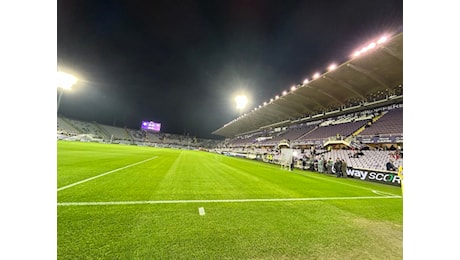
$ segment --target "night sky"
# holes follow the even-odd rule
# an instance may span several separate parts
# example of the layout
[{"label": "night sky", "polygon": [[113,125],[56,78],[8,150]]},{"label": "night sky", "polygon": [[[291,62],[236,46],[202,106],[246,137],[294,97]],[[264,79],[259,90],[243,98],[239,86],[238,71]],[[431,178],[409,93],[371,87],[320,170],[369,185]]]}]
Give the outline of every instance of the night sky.
[{"label": "night sky", "polygon": [[72,91],[64,94],[59,109],[59,114],[70,118],[135,129],[139,129],[142,120],[151,120],[162,123],[162,132],[195,136],[203,138],[220,138],[210,133],[239,116],[233,97],[242,91],[251,98],[247,111],[318,72],[324,72],[330,63],[344,63],[356,49],[385,33],[397,33],[403,30],[403,0],[281,1],[243,0],[221,1],[156,1],[127,1],[61,0],[57,2],[57,53],[58,69],[74,73],[81,79]]}]

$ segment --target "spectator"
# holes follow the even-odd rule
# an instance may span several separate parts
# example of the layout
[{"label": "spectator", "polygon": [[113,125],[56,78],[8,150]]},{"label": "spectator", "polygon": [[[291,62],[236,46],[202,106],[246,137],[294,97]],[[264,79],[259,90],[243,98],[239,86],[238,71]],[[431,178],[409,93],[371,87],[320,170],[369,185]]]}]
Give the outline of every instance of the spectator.
[{"label": "spectator", "polygon": [[314,163],[315,161],[313,156],[311,156],[309,162],[309,170],[314,171],[315,171]]},{"label": "spectator", "polygon": [[305,170],[306,170],[307,161],[308,159],[306,155],[304,153],[302,160],[302,169]]},{"label": "spectator", "polygon": [[322,157],[324,166],[323,167],[323,172],[326,173],[327,173],[327,162],[326,158]]},{"label": "spectator", "polygon": [[322,173],[324,172],[323,165],[324,167],[323,159],[325,159],[321,156],[318,161],[318,172]]},{"label": "spectator", "polygon": [[347,178],[347,164],[345,160],[346,159],[342,159],[341,169],[342,177]]},{"label": "spectator", "polygon": [[393,159],[391,159],[386,163],[386,167],[387,171],[395,171],[397,170],[393,163]]},{"label": "spectator", "polygon": [[337,178],[341,177],[342,173],[341,175],[341,168],[342,170],[341,166],[342,164],[340,159],[338,158],[337,157],[336,161],[333,166],[336,174]]},{"label": "spectator", "polygon": [[332,168],[334,164],[333,160],[331,159],[333,158],[329,158],[329,160],[327,162],[327,172],[330,174],[332,174]]}]

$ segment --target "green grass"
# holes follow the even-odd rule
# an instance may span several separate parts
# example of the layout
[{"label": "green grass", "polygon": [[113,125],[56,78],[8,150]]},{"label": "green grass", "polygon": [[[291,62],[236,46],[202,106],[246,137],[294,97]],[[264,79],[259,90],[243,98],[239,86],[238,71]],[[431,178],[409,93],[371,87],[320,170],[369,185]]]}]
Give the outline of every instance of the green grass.
[{"label": "green grass", "polygon": [[[96,144],[59,141],[58,146],[58,259],[402,259],[402,235],[403,204],[399,187],[351,179],[341,179],[312,172],[296,170],[292,172],[281,170],[279,166],[249,160],[234,158],[206,152],[117,145]],[[286,201],[250,201],[260,199],[280,199],[285,198],[308,198],[312,200]],[[205,208],[205,216],[199,216],[198,207]],[[217,201],[211,202],[205,200],[245,200],[231,202]],[[398,196],[394,197],[382,195],[383,193]]]}]

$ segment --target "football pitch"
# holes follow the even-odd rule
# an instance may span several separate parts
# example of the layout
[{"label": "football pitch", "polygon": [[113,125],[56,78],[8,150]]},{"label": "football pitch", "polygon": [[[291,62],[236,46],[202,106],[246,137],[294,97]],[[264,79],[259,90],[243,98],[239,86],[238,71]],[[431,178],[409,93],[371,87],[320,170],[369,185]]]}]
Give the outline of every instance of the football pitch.
[{"label": "football pitch", "polygon": [[57,259],[403,259],[403,202],[401,188],[393,186],[299,170],[290,171],[282,170],[279,166],[251,160],[236,158],[208,152],[133,146],[57,141],[57,243]]}]

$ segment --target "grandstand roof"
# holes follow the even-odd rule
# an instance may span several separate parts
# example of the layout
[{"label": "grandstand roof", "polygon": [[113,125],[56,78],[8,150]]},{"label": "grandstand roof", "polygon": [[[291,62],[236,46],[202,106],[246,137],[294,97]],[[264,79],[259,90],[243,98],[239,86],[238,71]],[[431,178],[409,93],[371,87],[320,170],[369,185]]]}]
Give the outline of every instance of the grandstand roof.
[{"label": "grandstand roof", "polygon": [[403,32],[389,38],[386,42],[339,65],[334,69],[323,74],[305,84],[298,84],[294,90],[256,109],[226,124],[213,132],[213,134],[227,137],[231,137],[269,127],[292,123],[299,119],[320,114],[334,110],[364,103],[395,95],[399,88],[402,92],[403,76]]}]

